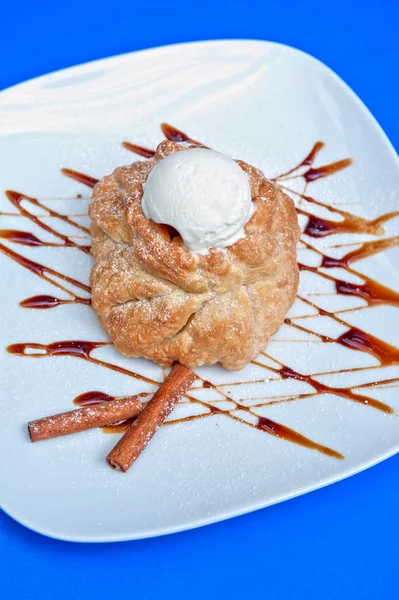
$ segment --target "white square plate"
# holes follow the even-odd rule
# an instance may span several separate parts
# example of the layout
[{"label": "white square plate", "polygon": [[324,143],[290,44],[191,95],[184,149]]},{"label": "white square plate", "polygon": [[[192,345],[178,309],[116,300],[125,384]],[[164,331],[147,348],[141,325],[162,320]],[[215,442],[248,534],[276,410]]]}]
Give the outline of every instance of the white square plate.
[{"label": "white square plate", "polygon": [[[381,368],[375,354],[345,347],[331,341],[355,326],[394,345],[398,337],[397,299],[369,307],[359,295],[335,295],[335,278],[364,285],[365,279],[339,268],[301,272],[300,297],[290,312],[292,323],[328,336],[328,341],[286,324],[270,343],[267,353],[257,360],[273,370],[252,364],[238,374],[215,367],[198,369],[199,376],[223,387],[192,391],[199,398],[227,410],[224,393],[248,406],[263,405],[252,410],[344,455],[342,460],[290,442],[220,414],[163,427],[128,474],[115,473],[106,466],[104,458],[117,439],[98,430],[31,445],[25,426],[30,419],[71,409],[73,398],[91,389],[119,395],[153,391],[155,386],[72,356],[35,357],[12,355],[4,347],[14,343],[47,344],[63,340],[108,340],[90,306],[68,303],[45,311],[21,308],[19,302],[33,295],[48,294],[65,300],[72,297],[4,255],[4,247],[87,283],[92,257],[72,247],[16,245],[15,240],[1,239],[1,369],[0,502],[5,511],[30,528],[56,538],[80,541],[107,541],[140,538],[182,530],[234,516],[301,494],[355,473],[399,450],[399,420],[393,415],[333,393],[316,394],[309,382],[279,377],[282,364],[331,387],[351,389],[399,409],[397,353],[390,352],[390,366]],[[299,163],[318,139],[327,143],[316,159],[313,167],[351,156],[353,166],[312,182],[306,192],[323,203],[371,219],[398,208],[399,173],[397,157],[380,127],[352,91],[323,64],[297,50],[273,43],[252,41],[223,41],[177,45],[107,59],[48,75],[0,93],[1,138],[0,143],[1,229],[27,231],[42,240],[60,244],[60,240],[18,212],[4,193],[7,188],[38,198],[45,205],[87,227],[88,188],[61,175],[60,167],[70,167],[99,178],[134,158],[121,144],[124,139],[153,148],[162,138],[158,125],[165,120],[219,151],[254,164],[272,178]],[[366,241],[393,237],[399,233],[399,219],[391,218],[377,235],[346,233],[302,240],[332,256],[342,256]],[[399,290],[397,238],[387,250],[350,265],[352,269]],[[162,369],[147,361],[123,358],[110,345],[93,351],[93,356],[162,381]],[[38,218],[82,244],[86,233],[52,216]],[[300,209],[335,220],[343,216],[294,196]],[[320,254],[299,244],[299,260],[309,265],[320,265]],[[189,402],[178,407],[175,418],[204,411],[204,407]],[[338,314],[342,322],[317,314],[314,304],[334,311],[356,309]],[[295,191],[303,190],[303,177],[283,181]],[[43,216],[47,210],[25,202],[20,206]],[[255,424],[258,418],[244,411],[239,415]],[[299,217],[305,226],[308,218],[302,213]]]}]

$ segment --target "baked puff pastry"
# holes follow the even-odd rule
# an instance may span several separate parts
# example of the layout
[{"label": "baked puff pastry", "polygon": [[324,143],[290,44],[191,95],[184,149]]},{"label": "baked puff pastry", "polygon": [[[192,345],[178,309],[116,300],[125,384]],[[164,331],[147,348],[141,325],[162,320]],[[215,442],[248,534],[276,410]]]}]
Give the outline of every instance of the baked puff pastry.
[{"label": "baked puff pastry", "polygon": [[156,164],[172,153],[187,150],[188,146],[164,140],[158,147],[154,158],[118,168],[95,186],[89,208],[95,263],[91,273],[92,303],[102,325],[106,329],[118,351],[127,356],[142,356],[166,367],[177,361],[191,368],[220,362],[227,370],[240,370],[266,348],[270,336],[278,330],[295,299],[299,277],[296,255],[296,246],[300,233],[294,203],[275,182],[266,179],[261,171],[241,161],[236,162],[248,175],[254,207],[253,215],[245,226],[245,237],[223,250],[211,249],[207,255],[194,254],[186,247],[177,232],[166,226],[147,219],[142,210],[143,185]]}]

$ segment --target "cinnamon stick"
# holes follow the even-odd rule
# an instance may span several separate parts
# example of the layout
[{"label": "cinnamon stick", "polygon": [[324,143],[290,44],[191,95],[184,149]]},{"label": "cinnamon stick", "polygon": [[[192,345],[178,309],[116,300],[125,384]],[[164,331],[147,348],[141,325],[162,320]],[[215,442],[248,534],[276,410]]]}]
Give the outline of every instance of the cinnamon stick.
[{"label": "cinnamon stick", "polygon": [[140,400],[137,396],[130,397],[108,401],[95,405],[74,410],[32,421],[28,423],[28,431],[32,442],[53,438],[115,423],[119,421],[137,416],[142,411],[142,404]]},{"label": "cinnamon stick", "polygon": [[154,435],[157,430],[172,411],[181,397],[191,386],[195,378],[194,372],[182,365],[177,364],[172,367],[171,372],[151,400],[146,406],[132,425],[111,451],[106,459],[107,463],[111,468],[124,472],[126,472],[140,455]]}]

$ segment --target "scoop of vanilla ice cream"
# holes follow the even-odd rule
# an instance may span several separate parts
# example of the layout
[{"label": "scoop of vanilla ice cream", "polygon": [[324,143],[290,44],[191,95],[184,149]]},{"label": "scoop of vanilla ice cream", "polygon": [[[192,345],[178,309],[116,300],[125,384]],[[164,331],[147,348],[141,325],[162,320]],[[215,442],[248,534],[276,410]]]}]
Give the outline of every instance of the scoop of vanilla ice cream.
[{"label": "scoop of vanilla ice cream", "polygon": [[153,169],[143,187],[142,209],[146,217],[156,222],[172,226],[178,231],[187,247],[192,251],[201,254],[207,254],[210,248],[224,248],[230,246],[245,235],[244,227],[253,214],[253,205],[249,180],[247,175],[234,160],[220,153],[205,148],[192,148],[174,153],[159,162]]}]

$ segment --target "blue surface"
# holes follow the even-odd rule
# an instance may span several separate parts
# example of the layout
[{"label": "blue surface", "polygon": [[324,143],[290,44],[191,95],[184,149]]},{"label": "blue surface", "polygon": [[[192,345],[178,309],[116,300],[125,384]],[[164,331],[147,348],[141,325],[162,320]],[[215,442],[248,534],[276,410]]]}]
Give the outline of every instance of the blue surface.
[{"label": "blue surface", "polygon": [[[268,598],[291,599],[390,600],[399,598],[399,512],[399,455],[353,478],[297,499],[239,518],[193,531],[157,539],[117,544],[87,545],[58,542],[30,532],[0,512],[0,596],[8,600],[29,598],[34,600],[132,597],[142,599]],[[197,3],[175,2],[136,2],[121,0],[108,4],[86,0],[49,4],[45,10],[39,3],[20,1],[2,7],[0,45],[0,88],[67,66],[114,54],[173,42],[217,38],[257,38],[283,42],[309,52],[329,65],[357,92],[379,121],[395,146],[399,147],[397,41],[398,3],[393,0],[374,3],[343,1],[313,3],[290,0],[283,2],[221,3],[205,0]]]}]

